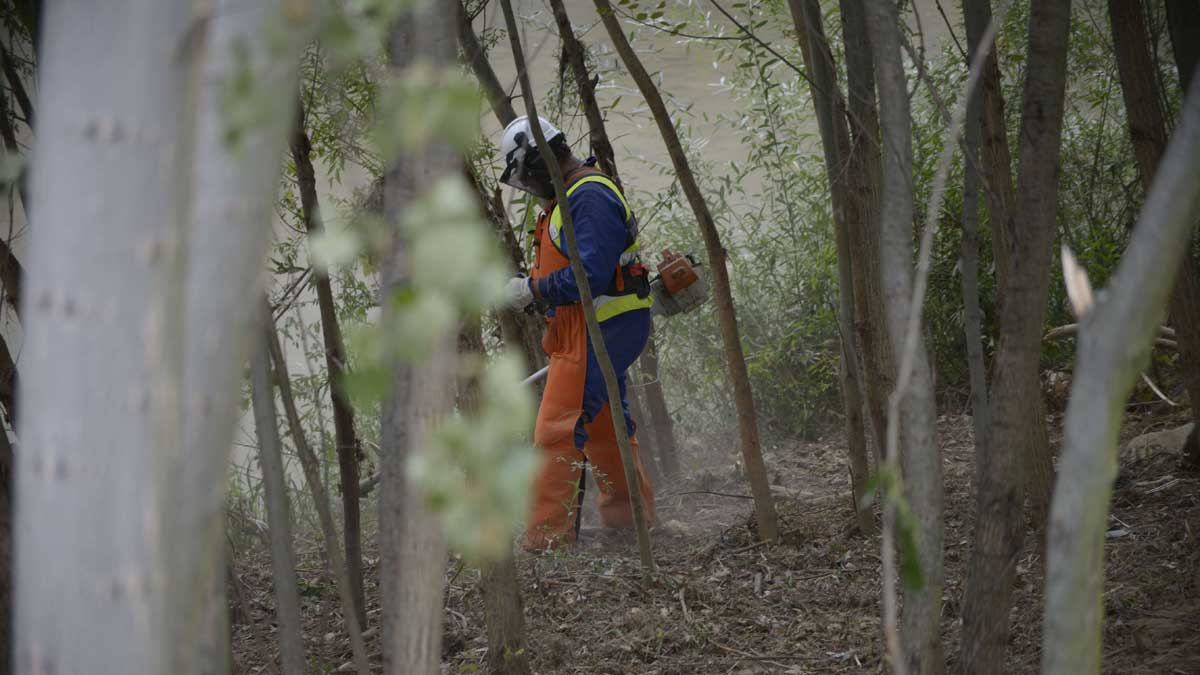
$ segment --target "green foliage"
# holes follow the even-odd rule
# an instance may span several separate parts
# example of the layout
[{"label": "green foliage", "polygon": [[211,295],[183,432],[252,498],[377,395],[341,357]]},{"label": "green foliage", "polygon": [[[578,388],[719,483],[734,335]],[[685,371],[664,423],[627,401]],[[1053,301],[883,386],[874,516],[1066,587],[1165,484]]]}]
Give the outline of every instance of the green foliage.
[{"label": "green foliage", "polygon": [[512,524],[522,519],[528,507],[532,481],[539,459],[526,440],[534,412],[534,405],[527,387],[520,382],[523,376],[521,359],[513,355],[498,357],[484,372],[481,383],[482,405],[472,418],[459,415],[443,422],[429,437],[429,449],[412,456],[409,469],[413,481],[420,485],[430,504],[441,514],[450,544],[469,558],[494,558],[508,553],[511,545]]},{"label": "green foliage", "polygon": [[899,551],[901,555],[900,568],[901,581],[908,590],[919,591],[924,587],[924,579],[918,552],[919,527],[910,505],[904,494],[903,480],[898,471],[894,471],[891,466],[885,464],[867,481],[860,505],[863,509],[869,508],[875,500],[877,494],[882,493],[884,506],[894,509],[893,518]]}]

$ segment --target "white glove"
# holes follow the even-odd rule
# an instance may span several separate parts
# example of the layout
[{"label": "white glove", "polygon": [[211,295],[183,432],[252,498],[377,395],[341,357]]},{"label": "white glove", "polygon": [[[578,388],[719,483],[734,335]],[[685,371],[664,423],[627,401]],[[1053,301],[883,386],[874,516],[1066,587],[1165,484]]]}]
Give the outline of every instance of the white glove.
[{"label": "white glove", "polygon": [[508,305],[511,309],[520,310],[532,303],[534,298],[533,293],[530,287],[530,280],[522,276],[511,278],[506,287],[508,299]]}]

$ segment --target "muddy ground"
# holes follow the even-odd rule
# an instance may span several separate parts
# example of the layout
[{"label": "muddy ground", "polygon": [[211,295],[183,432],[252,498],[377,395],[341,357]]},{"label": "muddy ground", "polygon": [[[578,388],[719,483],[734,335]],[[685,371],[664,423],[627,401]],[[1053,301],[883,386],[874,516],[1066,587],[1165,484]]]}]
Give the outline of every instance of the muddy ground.
[{"label": "muddy ground", "polygon": [[[834,437],[815,442],[783,444],[768,456],[784,535],[781,543],[767,546],[754,541],[752,506],[731,457],[711,457],[682,482],[659,488],[660,526],[653,535],[659,574],[650,584],[642,583],[634,542],[592,533],[574,552],[518,559],[526,610],[529,650],[535,671],[542,674],[881,673],[879,538],[852,532],[843,439]],[[1200,674],[1200,476],[1180,472],[1177,454],[1124,456],[1115,492],[1106,557],[1104,662],[1106,673]],[[946,482],[946,578],[943,629],[951,673],[958,659],[960,601],[974,517],[970,418],[951,415],[938,420]],[[242,599],[235,611],[234,642],[235,673],[278,673],[268,558],[260,553],[241,555],[235,567]],[[448,567],[443,673],[482,673],[486,642],[477,573],[453,559]],[[312,672],[334,672],[350,658],[336,593],[316,551],[309,551],[300,564],[306,638]],[[1008,672],[1036,673],[1039,661],[1043,560],[1031,535],[1019,563]],[[1177,414],[1132,416],[1126,420],[1124,438],[1186,422]],[[370,623],[378,621],[377,558],[372,551],[367,558]],[[369,647],[378,664],[379,642],[373,630]]]}]

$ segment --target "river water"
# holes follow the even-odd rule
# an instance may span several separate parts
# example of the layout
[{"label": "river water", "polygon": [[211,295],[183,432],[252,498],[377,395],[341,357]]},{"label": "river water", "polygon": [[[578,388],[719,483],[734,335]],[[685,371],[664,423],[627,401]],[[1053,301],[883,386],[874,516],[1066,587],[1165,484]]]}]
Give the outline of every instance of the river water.
[{"label": "river water", "polygon": [[[719,57],[718,49],[734,44],[730,41],[687,39],[642,26],[627,18],[622,21],[647,70],[652,73],[675,116],[688,124],[701,140],[704,158],[726,164],[747,158],[739,128],[715,120],[738,118],[750,102],[736,97],[724,81],[732,76],[737,64]],[[596,98],[606,111],[606,124],[629,195],[635,202],[666,189],[674,178],[670,161],[654,121],[632,79],[627,76],[591,0],[563,0],[578,36],[596,57],[600,79]],[[546,0],[513,0],[534,89],[539,93],[538,112],[563,127],[571,141],[586,136],[586,122],[578,110],[559,112],[556,97],[545,95],[559,82],[557,27]],[[683,33],[729,38],[741,35],[739,29],[718,12],[710,0],[667,0],[666,17],[673,22],[688,21]],[[915,6],[928,50],[949,35],[935,0],[916,0]],[[501,82],[517,91],[511,49],[503,32],[491,33],[499,39],[488,53]],[[754,29],[762,40],[778,48],[791,48],[794,42],[788,22]],[[493,0],[475,21],[476,34],[486,35],[505,24],[499,4]],[[500,129],[490,112],[483,117],[484,132],[498,142]],[[762,180],[752,173],[743,194],[759,194]],[[959,36],[962,32],[958,9],[947,5],[945,9]],[[745,8],[734,8],[732,1],[721,0],[722,7],[739,17],[747,15]],[[804,130],[816,138],[815,115],[807,117]],[[840,20],[829,18],[825,30],[840,35]],[[782,67],[776,71],[781,77],[798,77]],[[837,3],[824,0],[827,16]],[[810,152],[821,152],[815,140],[809,145]],[[913,12],[909,12],[909,26],[917,27]],[[514,101],[518,114],[523,113],[523,102]],[[574,87],[568,73],[566,87]],[[653,7],[653,2],[642,1],[644,7]]]}]

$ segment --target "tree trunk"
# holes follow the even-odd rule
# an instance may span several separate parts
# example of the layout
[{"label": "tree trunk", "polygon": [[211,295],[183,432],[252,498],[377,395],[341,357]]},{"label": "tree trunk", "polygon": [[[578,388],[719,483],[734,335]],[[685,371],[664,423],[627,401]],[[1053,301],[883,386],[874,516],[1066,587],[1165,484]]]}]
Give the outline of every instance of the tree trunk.
[{"label": "tree trunk", "polygon": [[642,385],[646,396],[648,419],[651,425],[660,469],[664,477],[671,479],[679,478],[681,470],[673,423],[666,401],[661,378],[654,325],[652,321],[649,340],[639,360],[639,371],[643,377]]},{"label": "tree trunk", "polygon": [[1156,171],[1156,177],[1127,249],[1105,293],[1096,295],[1096,304],[1081,320],[1075,376],[1066,416],[1059,479],[1055,490],[1049,526],[1042,661],[1043,675],[1094,675],[1101,672],[1104,548],[1113,483],[1117,474],[1117,443],[1125,403],[1137,377],[1147,363],[1153,341],[1194,228],[1196,210],[1200,202],[1200,97],[1194,91],[1185,103],[1175,135]]},{"label": "tree trunk", "polygon": [[[972,418],[976,455],[986,454],[990,422],[989,397],[982,337],[982,314],[980,306],[978,277],[979,265],[979,228],[980,150],[982,94],[973,88],[969,93],[964,132],[965,161],[962,206],[962,240],[960,250],[961,281],[964,311],[963,318],[972,405]],[[984,79],[994,63],[994,50],[989,48],[984,67]],[[975,485],[986,479],[976,474]],[[976,470],[981,465],[976,461]]]},{"label": "tree trunk", "polygon": [[[604,381],[616,439],[629,492],[629,497],[643,573],[647,577],[655,572],[645,510],[640,487],[641,483],[625,422],[618,382],[596,314],[592,293],[579,251],[570,209],[565,207],[560,210],[565,250],[580,296],[580,303],[586,323],[587,333]],[[518,32],[518,26],[510,0],[501,0],[515,65],[528,119],[538,120],[535,101]],[[543,162],[549,172],[558,203],[566,205],[568,201],[565,183],[560,164],[554,156],[539,124],[530,124],[536,146]]]},{"label": "tree trunk", "polygon": [[902,642],[906,664],[914,673],[936,675],[945,671],[940,631],[942,584],[942,527],[943,493],[941,461],[936,442],[935,409],[931,373],[925,346],[917,331],[909,331],[910,314],[913,310],[912,226],[913,218],[911,120],[906,81],[901,60],[897,6],[889,0],[869,4],[867,15],[879,90],[882,147],[890,149],[883,153],[881,239],[882,275],[887,306],[888,331],[893,352],[901,355],[900,363],[911,371],[898,373],[897,388],[892,401],[898,401],[899,420],[888,420],[899,427],[899,458],[904,484],[904,496],[910,506],[915,520],[917,556],[923,580],[922,588],[907,590],[902,610]]},{"label": "tree trunk", "polygon": [[863,534],[874,531],[874,520],[871,508],[863,506],[869,474],[863,414],[863,399],[854,330],[855,301],[851,258],[856,254],[849,245],[847,168],[846,159],[850,147],[844,101],[838,87],[832,53],[824,32],[820,7],[816,0],[789,0],[789,6],[809,78],[811,95],[817,115],[832,200],[833,223],[837,250],[840,301],[838,314],[841,354],[840,372],[846,429],[848,462],[851,481],[851,510],[855,514],[857,527]]},{"label": "tree trunk", "polygon": [[[1140,0],[1109,1],[1109,10],[1114,48],[1127,115],[1128,127],[1144,190],[1149,194],[1158,164],[1167,149],[1167,127],[1150,50],[1150,38],[1145,23],[1144,9]],[[1182,377],[1191,401],[1193,420],[1200,423],[1200,293],[1195,262],[1189,252],[1182,261],[1169,303],[1171,326],[1175,329]],[[1200,446],[1195,426],[1184,449],[1184,458],[1189,465],[1200,468]]]},{"label": "tree trunk", "polygon": [[513,557],[509,556],[485,566],[481,571],[481,585],[483,592],[485,621],[488,628],[487,672],[492,675],[529,675],[531,671],[524,641],[524,617],[516,567]]},{"label": "tree trunk", "polygon": [[1181,88],[1185,93],[1189,93],[1197,63],[1200,59],[1200,4],[1193,0],[1165,0],[1165,5],[1170,37],[1175,57]]},{"label": "tree trunk", "polygon": [[777,517],[769,486],[760,446],[754,402],[739,332],[726,263],[726,251],[704,197],[691,171],[671,118],[656,87],[629,43],[608,0],[594,0],[598,13],[624,65],[638,85],[654,117],[670,156],[678,179],[699,224],[708,255],[717,312],[738,415],[742,455],[754,498],[759,536],[765,541],[774,541],[778,536]]},{"label": "tree trunk", "polygon": [[840,0],[845,41],[850,142],[846,159],[848,168],[847,177],[846,222],[849,248],[856,253],[851,257],[855,315],[855,335],[862,361],[861,373],[872,425],[877,460],[882,457],[887,425],[886,415],[887,399],[895,384],[895,365],[886,332],[879,245],[880,138],[872,55],[862,0]]},{"label": "tree trunk", "polygon": [[453,0],[458,41],[463,53],[464,59],[471,68],[480,83],[482,89],[495,115],[502,126],[506,126],[517,117],[510,97],[501,84],[489,62],[485,51],[479,42],[463,4],[463,0]]},{"label": "tree trunk", "polygon": [[0,424],[0,675],[7,675],[13,672],[13,649],[12,638],[14,630],[13,617],[14,613],[13,592],[14,564],[13,553],[13,521],[12,496],[15,482],[13,472],[14,457],[12,444],[5,429]]},{"label": "tree trunk", "polygon": [[293,547],[290,509],[275,410],[275,402],[270,361],[270,350],[265,340],[260,340],[251,359],[251,378],[252,402],[259,448],[259,461],[262,472],[268,516],[271,547],[272,579],[275,593],[282,674],[287,675],[303,675],[306,671],[299,596]]},{"label": "tree trunk", "polygon": [[1044,427],[1038,374],[1043,324],[1048,292],[1058,190],[1058,159],[1061,137],[1070,18],[1070,0],[1045,0],[1030,7],[1029,44],[1023,106],[1017,200],[1009,241],[1010,268],[1007,289],[1000,310],[1000,341],[996,356],[991,402],[992,427],[985,452],[979,456],[976,527],[963,601],[963,664],[967,673],[1004,673],[1015,568],[1023,540],[1022,508],[1024,487],[1022,465],[1034,440],[1030,426]]},{"label": "tree trunk", "polygon": [[[358,675],[369,675],[370,670],[361,628],[356,615],[354,601],[344,558],[338,543],[338,535],[326,489],[321,479],[321,463],[306,438],[292,389],[286,359],[283,353],[275,325],[269,321],[270,316],[269,309],[265,314],[268,318],[265,338],[271,353],[276,380],[292,440],[304,474],[315,507],[325,543],[326,555],[334,576]],[[263,305],[269,307],[264,298]]]},{"label": "tree trunk", "polygon": [[[541,317],[499,306],[495,311],[506,344],[511,348],[519,350],[525,358],[526,365],[532,373],[547,364],[547,357],[542,347],[545,321]],[[515,271],[519,273],[526,273],[524,257],[501,203],[496,200],[488,200],[478,179],[468,167],[467,175],[478,196],[481,211],[492,224],[497,234],[499,244],[507,253]]]},{"label": "tree trunk", "polygon": [[[394,365],[391,392],[381,407],[381,446],[380,525],[383,666],[385,674],[434,675],[440,671],[444,580],[446,546],[438,518],[408,479],[406,463],[421,447],[431,429],[453,408],[456,365],[454,336],[450,334],[432,340],[432,350],[422,362]],[[458,159],[448,146],[435,141],[418,156],[406,156],[395,161],[385,177],[384,212],[393,236],[381,258],[381,301],[383,326],[392,322],[390,298],[406,287],[410,253],[400,235],[400,218],[420,179],[420,185],[433,185],[439,177],[456,171]],[[389,54],[394,74],[419,56],[435,65],[449,65],[455,60],[452,18],[432,7],[426,7],[394,25],[389,41]]]},{"label": "tree trunk", "polygon": [[[589,128],[591,153],[597,157],[601,168],[623,189],[615,160],[615,153],[604,122],[604,115],[593,93],[599,78],[590,76],[586,67],[585,50],[575,35],[562,0],[550,0],[563,45],[563,52],[572,72]],[[659,377],[655,336],[652,328],[645,350],[639,361],[643,367],[651,360],[652,379],[645,389],[648,407],[640,406],[634,420],[644,423],[653,433],[643,435],[643,440],[656,451],[647,455],[651,458],[649,469],[657,474],[653,477],[657,484],[659,467],[674,477],[678,469],[672,423],[669,418],[660,421],[659,414],[665,414],[667,407],[663,390]],[[673,467],[669,470],[662,464],[665,455],[672,457],[665,462]],[[657,457],[659,466],[654,465]]]},{"label": "tree trunk", "polygon": [[[646,407],[643,403],[641,380],[641,375],[636,368],[631,368],[628,374],[627,383],[627,399],[631,415],[637,425],[637,430],[640,431],[642,423],[650,419],[646,412]],[[661,486],[662,473],[658,456],[659,451],[653,435],[643,435],[640,445],[640,452],[643,465],[653,486]]]},{"label": "tree trunk", "polygon": [[[982,163],[985,192],[987,199],[996,273],[996,303],[1001,309],[1005,306],[1013,265],[1010,261],[1020,244],[1013,241],[1017,220],[1017,198],[1011,171],[1012,162],[1008,142],[1000,74],[995,45],[990,48],[983,75],[982,116]],[[1044,526],[1054,474],[1045,419],[1045,406],[1039,386],[1022,393],[1022,400],[1028,408],[1023,422],[1026,438],[1015,444],[1022,453],[1021,463],[1025,497],[1029,500],[1031,525],[1040,530]],[[990,0],[964,0],[963,5],[968,37],[968,48],[974,53],[992,19]],[[989,470],[982,465],[988,461],[981,457],[976,469],[977,474]],[[997,445],[993,451],[990,446],[986,452],[1003,452],[1005,446]],[[997,370],[1001,367],[997,356],[992,365]]]},{"label": "tree trunk", "polygon": [[[343,531],[346,563],[359,624],[364,630],[367,625],[365,598],[363,588],[360,499],[359,491],[361,446],[356,430],[354,409],[342,385],[347,361],[340,324],[337,316],[331,281],[326,270],[314,269],[312,277],[317,293],[332,410],[343,507]],[[316,190],[314,169],[311,159],[311,146],[305,126],[305,113],[302,102],[298,102],[296,124],[291,140],[291,152],[295,165],[305,227],[310,238],[324,232]]]},{"label": "tree trunk", "polygon": [[[484,601],[484,614],[488,637],[487,672],[496,675],[530,675],[529,657],[525,645],[524,610],[514,559],[510,551],[499,560],[487,562],[481,566],[480,590]],[[459,350],[461,354],[482,360],[486,358],[480,322],[476,320],[467,320],[459,333]],[[457,403],[460,411],[469,415],[477,412],[480,406],[478,382],[473,374],[465,376],[458,377]]]},{"label": "tree trunk", "polygon": [[[194,95],[185,100],[185,119],[194,120],[195,130],[185,129],[179,143],[195,142],[195,150],[179,150],[194,162],[190,202],[191,230],[186,240],[185,290],[174,301],[182,315],[183,385],[180,391],[182,422],[182,453],[172,511],[180,517],[170,526],[187,535],[186,544],[172,549],[175,587],[203,597],[195,612],[179,615],[181,634],[196,637],[177,643],[176,672],[223,672],[228,658],[227,605],[223,597],[224,568],[223,563],[227,469],[245,363],[259,325],[259,300],[281,166],[278,155],[285,147],[290,124],[288,98],[296,85],[300,49],[305,27],[291,20],[284,31],[286,41],[267,44],[266,30],[284,19],[283,0],[272,0],[244,13],[236,0],[224,0],[213,4],[213,15],[197,48],[208,55]],[[253,73],[253,95],[263,108],[263,122],[244,123],[231,140],[225,81],[243,71]]]},{"label": "tree trunk", "polygon": [[[259,96],[295,86],[287,49],[263,57],[258,30],[277,4],[234,21],[218,6],[211,23],[198,22],[187,2],[130,2],[122,12],[98,13],[74,4],[46,5],[41,74],[44,109],[36,142],[31,213],[37,213],[29,260],[37,270],[26,286],[27,340],[22,399],[32,403],[22,411],[26,461],[19,461],[17,670],[104,673],[196,672],[223,669],[224,650],[205,651],[221,642],[206,634],[220,561],[225,471],[253,297],[266,248],[269,216],[285,129],[281,124],[246,130],[237,155],[220,142],[223,118],[214,95],[233,58],[228,41],[251,34],[249,56],[265,75]],[[62,382],[82,383],[64,398]]]},{"label": "tree trunk", "polygon": [[[22,408],[23,447],[16,464],[17,479],[15,668],[16,672],[169,673],[172,665],[170,613],[187,610],[169,592],[169,550],[185,535],[170,524],[168,465],[159,451],[174,447],[180,433],[177,400],[181,367],[175,355],[182,319],[170,306],[182,287],[179,242],[187,178],[184,161],[160,161],[170,142],[184,136],[186,99],[194,54],[172,59],[146,58],[149,53],[178,53],[191,19],[187,2],[127,2],[123,12],[95,12],[88,6],[59,3],[46,8],[41,93],[46,109],[33,154],[32,196],[38,219],[33,227],[28,258],[32,271],[25,290],[29,304],[21,397],[32,404]],[[153,138],[130,144],[127,130],[153,128]]]}]

